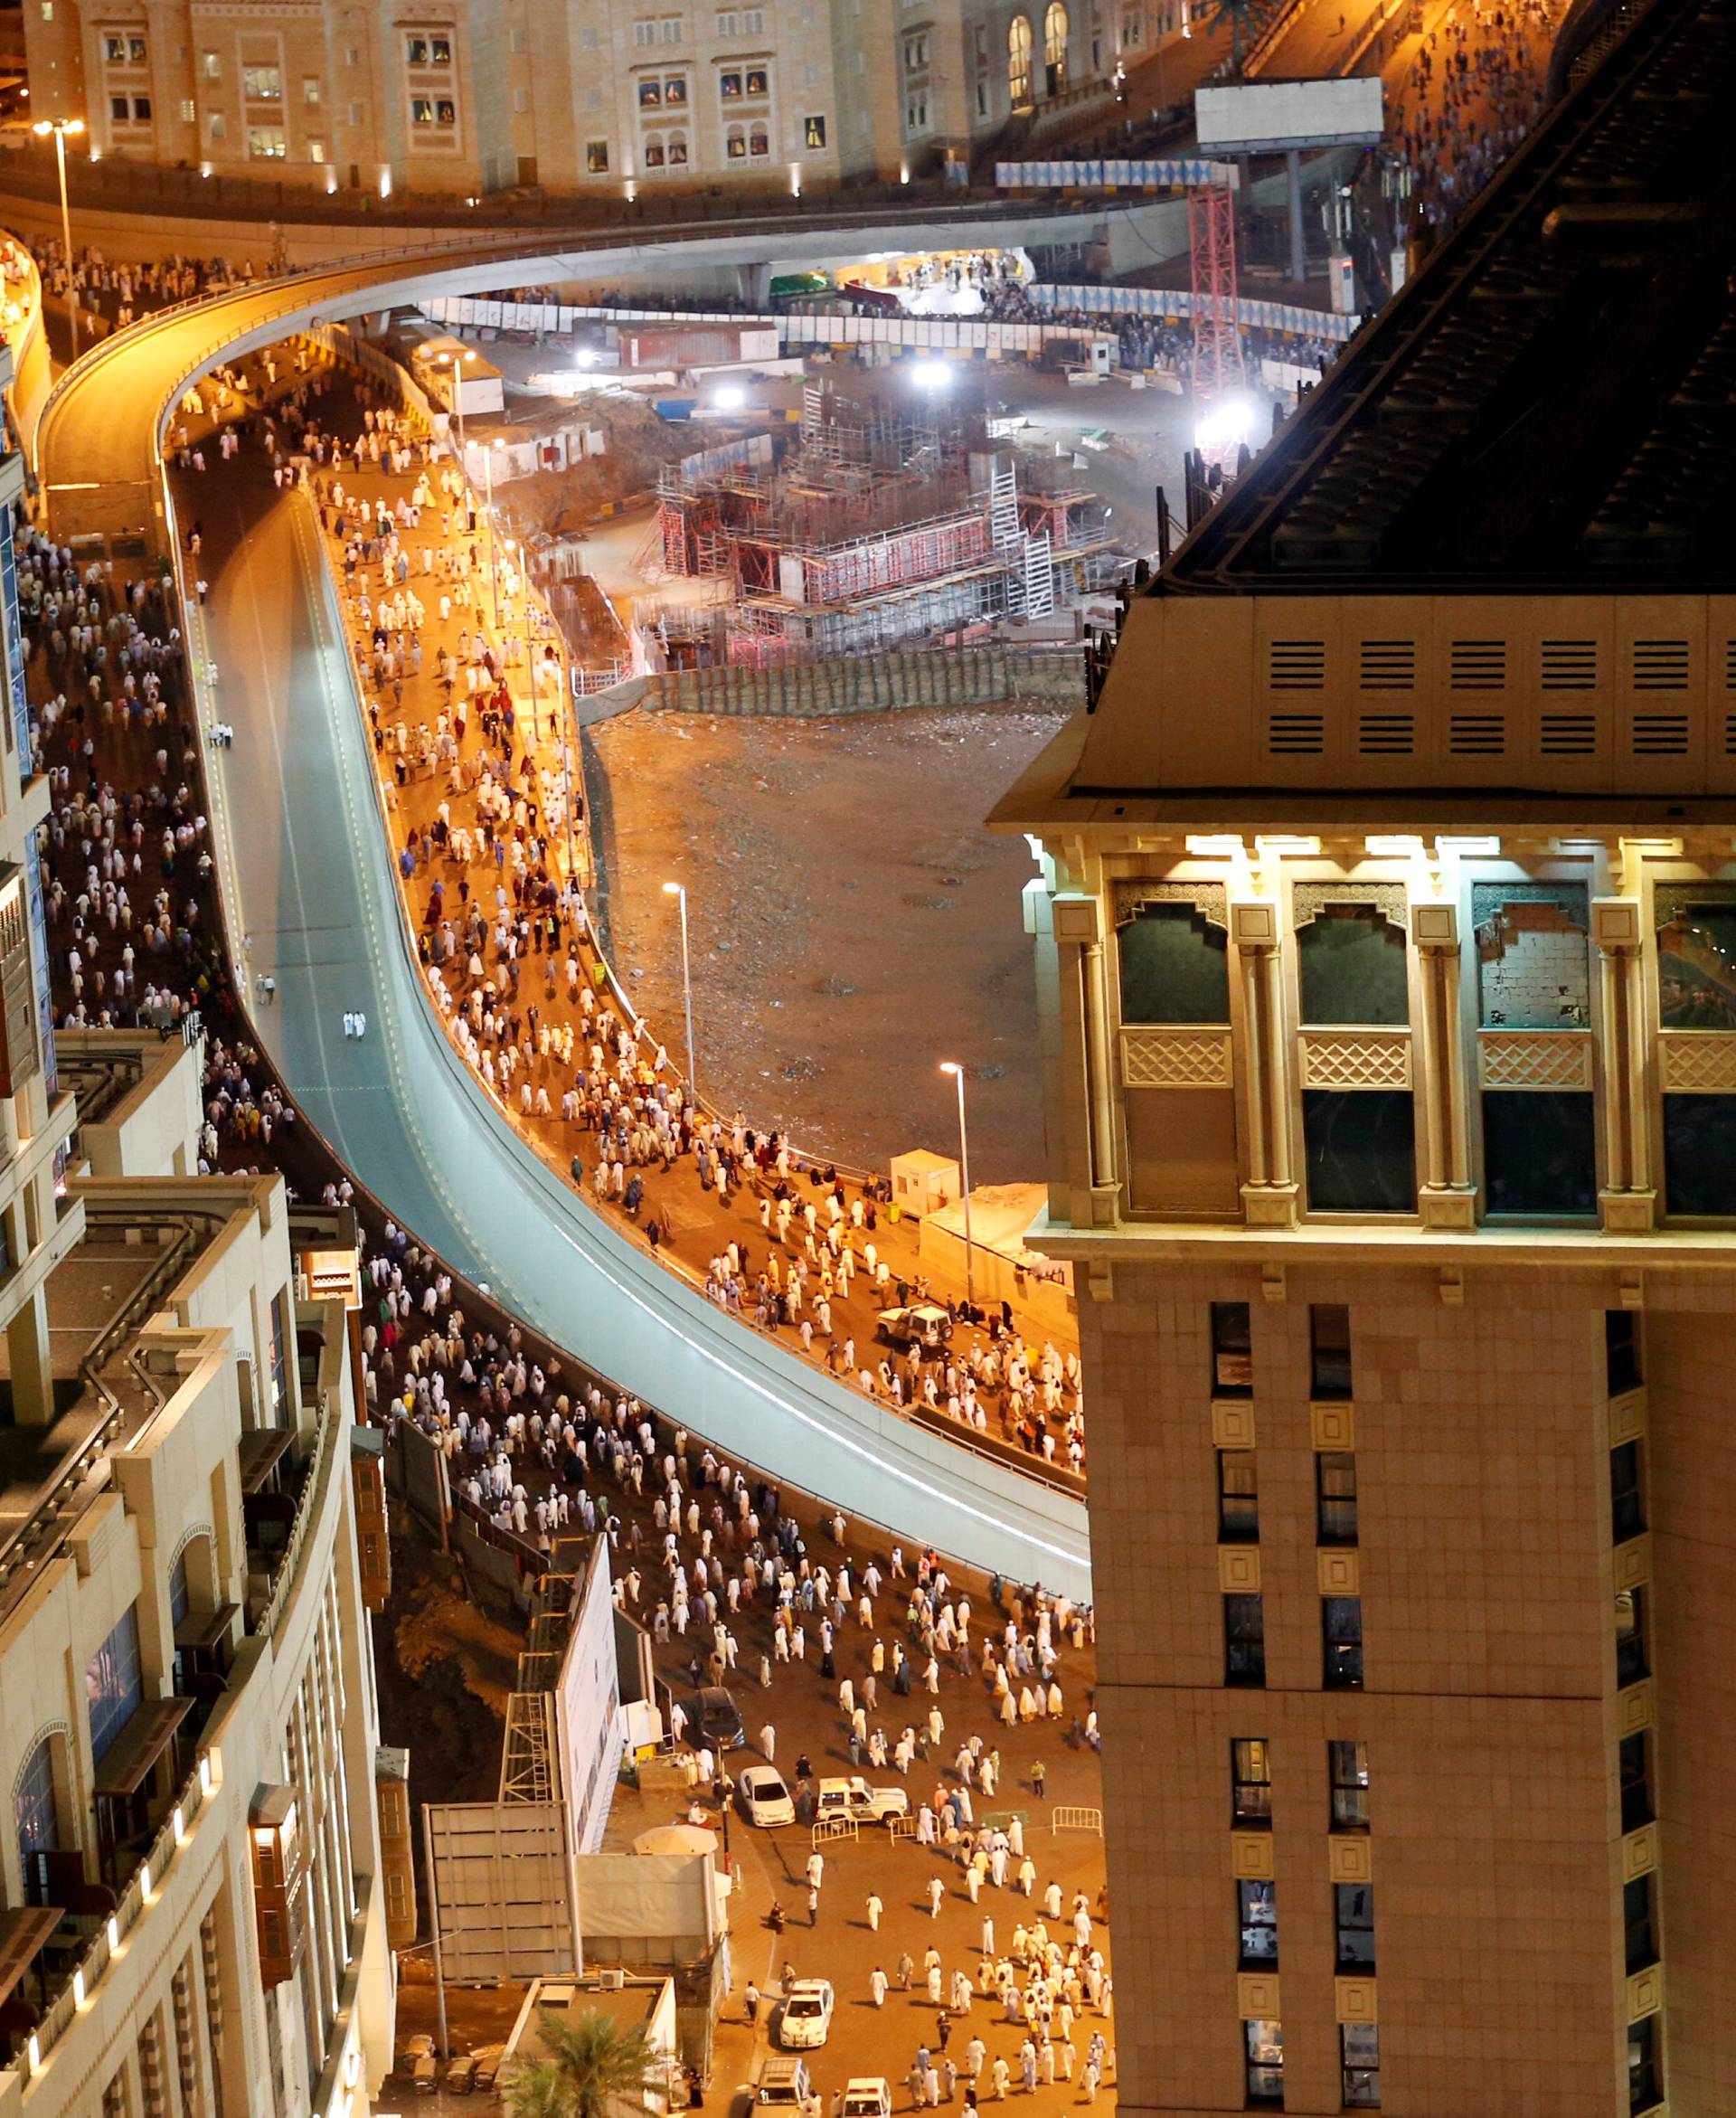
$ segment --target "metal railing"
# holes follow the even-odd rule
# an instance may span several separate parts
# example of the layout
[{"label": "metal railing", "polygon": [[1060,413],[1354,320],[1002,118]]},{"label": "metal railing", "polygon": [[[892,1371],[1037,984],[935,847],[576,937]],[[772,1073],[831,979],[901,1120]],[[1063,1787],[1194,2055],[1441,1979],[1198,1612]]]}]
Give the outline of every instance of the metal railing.
[{"label": "metal railing", "polygon": [[77,2017],[82,2003],[89,2004],[119,1945],[147,1914],[192,1834],[192,1829],[209,1798],[212,1785],[208,1755],[203,1755],[177,1793],[169,1814],[145,1856],[121,1891],[116,1910],[99,1927],[81,1959],[65,1973],[65,1981],[48,2006],[37,2028],[29,2035],[24,2053],[27,2074],[34,2075]]},{"label": "metal railing", "polygon": [[297,1503],[296,1512],[283,1552],[280,1565],[257,1625],[250,1630],[266,1637],[276,1638],[297,1579],[297,1565],[329,1474],[335,1437],[344,1423],[328,1397],[321,1397],[316,1423],[315,1449]]},{"label": "metal railing", "polygon": [[1064,1830],[1078,1830],[1092,1832],[1101,1838],[1103,1831],[1103,1813],[1100,1808],[1074,1805],[1060,1805],[1051,1812],[1051,1832],[1057,1835]]}]

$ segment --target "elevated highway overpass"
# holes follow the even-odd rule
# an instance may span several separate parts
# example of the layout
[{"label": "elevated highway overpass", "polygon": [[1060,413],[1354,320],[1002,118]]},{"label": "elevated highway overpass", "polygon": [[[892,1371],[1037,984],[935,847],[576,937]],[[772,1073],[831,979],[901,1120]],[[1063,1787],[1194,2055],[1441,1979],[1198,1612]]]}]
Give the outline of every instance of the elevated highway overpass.
[{"label": "elevated highway overpass", "polygon": [[[892,1414],[732,1320],[580,1202],[502,1120],[433,1018],[400,905],[334,591],[305,500],[270,496],[244,511],[216,480],[204,515],[209,605],[187,610],[194,696],[203,723],[216,715],[236,727],[235,748],[208,752],[212,816],[226,928],[244,1002],[260,973],[276,979],[277,998],[252,1023],[306,1117],[413,1234],[587,1364],[744,1460],[863,1517],[976,1564],[1089,1594],[1089,1542],[1083,1502]],[[159,445],[181,391],[217,364],[297,331],[439,295],[480,294],[503,285],[644,269],[646,237],[601,239],[408,254],[270,281],[148,318],[88,354],[55,387],[36,433],[36,461],[55,538],[96,537],[180,556]],[[657,251],[675,262],[837,260],[842,240],[867,250],[1017,242],[1101,226],[1105,208],[1057,213],[1005,205],[896,223],[819,213],[703,238],[677,230]],[[345,1038],[340,1018],[357,1008],[370,1017],[366,1039]]]}]

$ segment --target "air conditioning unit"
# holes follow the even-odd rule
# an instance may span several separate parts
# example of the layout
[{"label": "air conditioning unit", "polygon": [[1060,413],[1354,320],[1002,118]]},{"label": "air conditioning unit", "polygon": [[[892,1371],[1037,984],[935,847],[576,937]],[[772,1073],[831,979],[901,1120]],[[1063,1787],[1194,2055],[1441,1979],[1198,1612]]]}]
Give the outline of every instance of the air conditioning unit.
[{"label": "air conditioning unit", "polygon": [[597,1981],[599,1990],[607,1991],[621,1990],[625,1985],[625,1971],[618,1968],[599,1971]]}]

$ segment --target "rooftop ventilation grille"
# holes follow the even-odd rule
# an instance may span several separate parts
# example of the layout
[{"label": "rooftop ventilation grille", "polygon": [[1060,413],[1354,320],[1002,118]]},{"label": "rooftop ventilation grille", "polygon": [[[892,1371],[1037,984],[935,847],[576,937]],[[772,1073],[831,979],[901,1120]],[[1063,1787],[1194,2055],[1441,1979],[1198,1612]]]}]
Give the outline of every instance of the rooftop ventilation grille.
[{"label": "rooftop ventilation grille", "polygon": [[1360,754],[1366,756],[1410,755],[1414,753],[1414,716],[1409,713],[1365,714],[1360,716],[1358,746]]},{"label": "rooftop ventilation grille", "polygon": [[1550,757],[1593,756],[1597,750],[1597,725],[1595,714],[1544,714],[1542,717],[1540,748],[1543,755]]},{"label": "rooftop ventilation grille", "polygon": [[1274,689],[1323,689],[1325,685],[1326,650],[1323,640],[1274,640],[1269,644],[1269,686]]},{"label": "rooftop ventilation grille", "polygon": [[1542,686],[1544,690],[1593,689],[1598,685],[1598,645],[1594,639],[1546,639],[1542,642]]},{"label": "rooftop ventilation grille", "polygon": [[1363,639],[1360,648],[1360,687],[1364,691],[1410,691],[1416,686],[1416,641],[1410,639]]},{"label": "rooftop ventilation grille", "polygon": [[1633,687],[1637,690],[1684,690],[1688,688],[1690,665],[1689,648],[1686,639],[1635,639],[1631,650]]},{"label": "rooftop ventilation grille", "polygon": [[1505,753],[1505,721],[1503,714],[1454,714],[1449,717],[1448,738],[1448,754],[1458,756],[1498,756]]},{"label": "rooftop ventilation grille", "polygon": [[1507,667],[1507,647],[1505,641],[1497,639],[1457,639],[1451,642],[1449,652],[1449,685],[1453,690],[1500,690],[1505,688]]},{"label": "rooftop ventilation grille", "polygon": [[1634,756],[1686,756],[1689,746],[1689,728],[1687,714],[1640,713],[1634,716],[1631,742]]},{"label": "rooftop ventilation grille", "polygon": [[1272,756],[1290,756],[1322,755],[1325,748],[1324,716],[1318,713],[1275,713],[1269,717],[1268,751]]}]

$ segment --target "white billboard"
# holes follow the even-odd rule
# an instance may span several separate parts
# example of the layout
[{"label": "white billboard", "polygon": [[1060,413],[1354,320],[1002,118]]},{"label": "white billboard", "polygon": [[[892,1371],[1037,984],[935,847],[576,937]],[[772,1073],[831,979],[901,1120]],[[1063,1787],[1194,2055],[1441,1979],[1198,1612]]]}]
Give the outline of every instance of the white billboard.
[{"label": "white billboard", "polygon": [[1196,129],[1201,154],[1279,151],[1289,148],[1373,143],[1382,133],[1382,80],[1377,76],[1334,80],[1258,82],[1197,90],[1195,96]]}]

